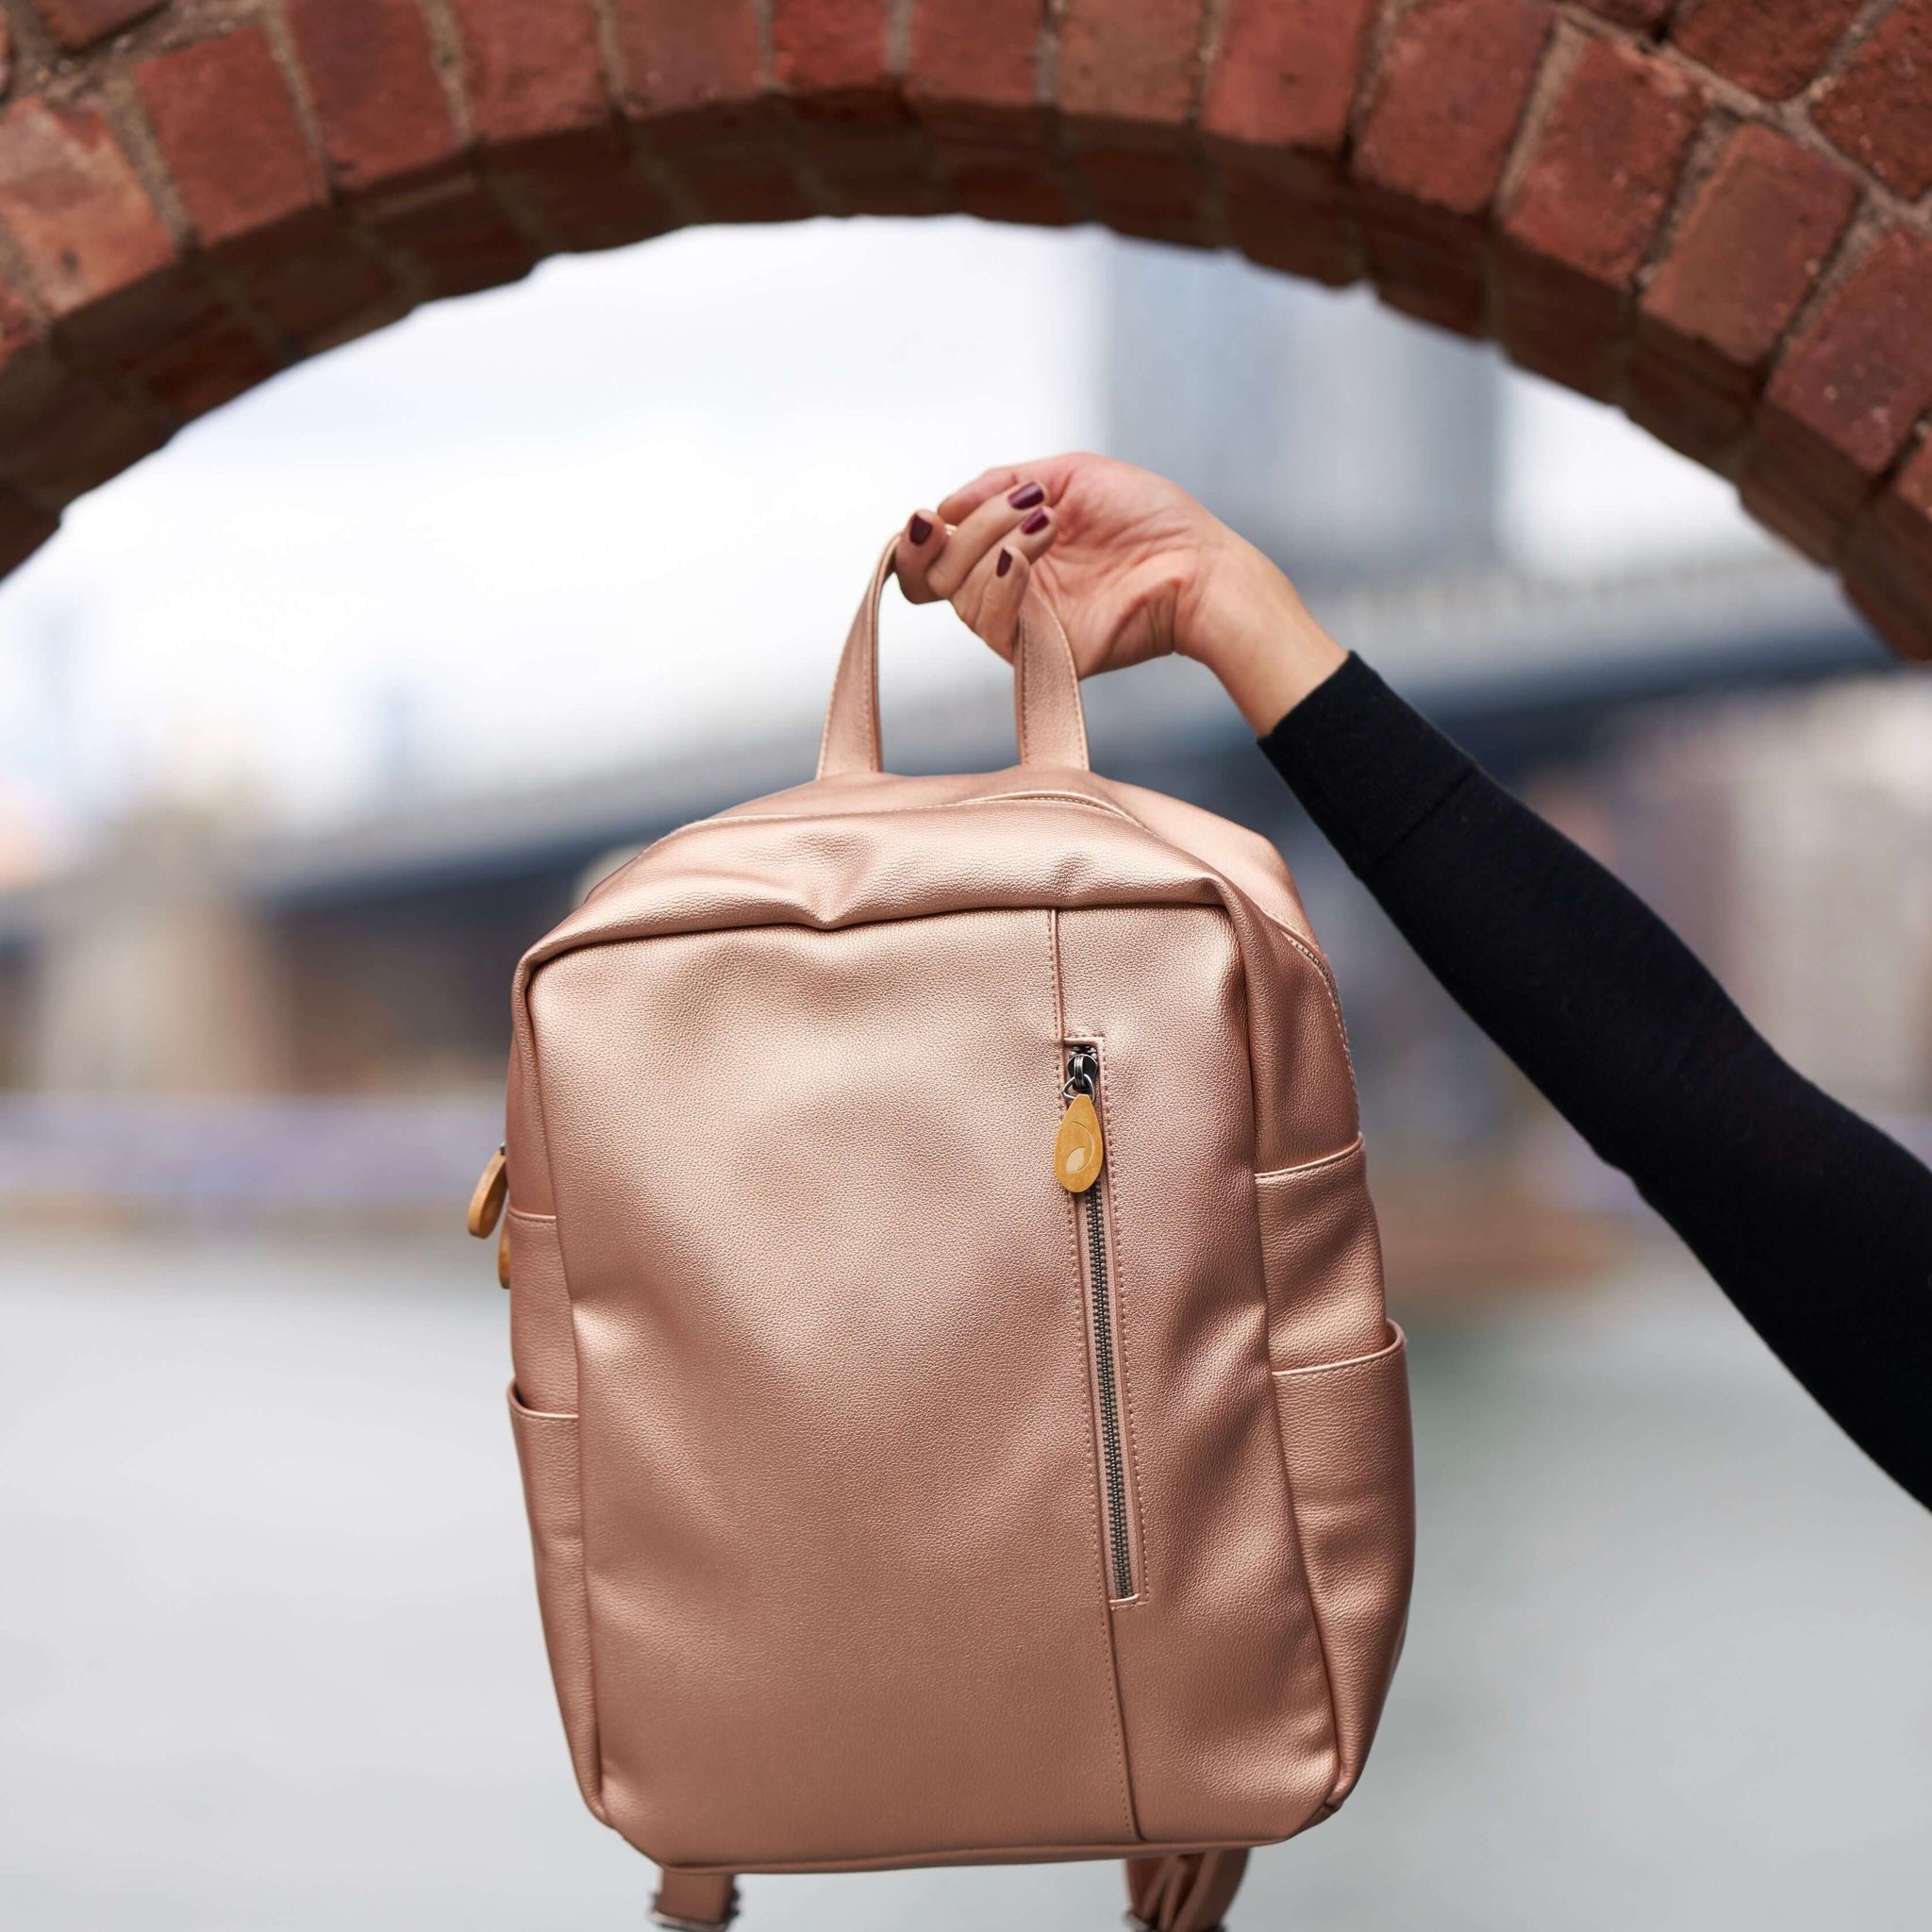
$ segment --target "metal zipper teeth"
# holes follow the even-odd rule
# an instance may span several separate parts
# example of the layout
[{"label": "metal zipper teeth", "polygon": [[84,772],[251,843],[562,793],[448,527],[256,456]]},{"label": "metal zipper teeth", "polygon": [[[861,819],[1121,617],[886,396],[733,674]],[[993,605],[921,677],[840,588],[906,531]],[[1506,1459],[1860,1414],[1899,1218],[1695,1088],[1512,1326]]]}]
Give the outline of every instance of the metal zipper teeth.
[{"label": "metal zipper teeth", "polygon": [[[1105,1173],[1084,1191],[1091,1304],[1091,1322],[1113,1596],[1124,1601],[1134,1594],[1131,1541],[1127,1521],[1126,1462],[1121,1417],[1104,1207]],[[1091,1048],[1079,1047],[1069,1057],[1067,1091],[1082,1092],[1098,1108],[1097,1058]]]},{"label": "metal zipper teeth", "polygon": [[1131,1546],[1127,1524],[1125,1464],[1109,1295],[1105,1223],[1098,1180],[1085,1197],[1092,1298],[1092,1324],[1114,1596],[1125,1600],[1133,1595]]}]

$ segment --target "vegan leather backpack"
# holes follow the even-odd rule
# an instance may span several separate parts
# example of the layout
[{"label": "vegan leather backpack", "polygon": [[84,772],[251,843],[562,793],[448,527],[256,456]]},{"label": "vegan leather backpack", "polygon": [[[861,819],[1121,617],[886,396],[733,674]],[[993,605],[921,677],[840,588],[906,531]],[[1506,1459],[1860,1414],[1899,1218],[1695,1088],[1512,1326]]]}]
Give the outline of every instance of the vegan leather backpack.
[{"label": "vegan leather backpack", "polygon": [[[1257,836],[1174,800],[1090,773],[1078,686],[1063,632],[1030,593],[1016,651],[1017,767],[984,776],[903,777],[885,774],[876,705],[876,632],[890,547],[856,620],[833,688],[815,781],[683,826],[614,873],[522,962],[514,985],[506,1248],[516,1383],[509,1395],[533,1537],[544,1637],[586,1804],[663,1869],[657,1922],[718,1927],[735,1911],[734,1874],[1124,1857],[1134,1922],[1164,1932],[1208,1932],[1231,1900],[1249,1847],[1287,1838],[1335,1810],[1358,1776],[1401,1645],[1412,1561],[1411,1458],[1403,1337],[1386,1322],[1376,1233],[1337,994],[1277,855]],[[479,1185],[472,1229],[492,1232],[507,1181],[502,1156]]]}]

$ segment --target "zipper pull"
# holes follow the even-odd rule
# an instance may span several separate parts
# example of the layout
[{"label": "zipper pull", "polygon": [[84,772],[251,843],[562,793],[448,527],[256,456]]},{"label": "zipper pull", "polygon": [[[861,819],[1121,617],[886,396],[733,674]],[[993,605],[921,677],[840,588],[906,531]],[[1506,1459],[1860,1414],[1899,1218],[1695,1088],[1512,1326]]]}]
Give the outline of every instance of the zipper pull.
[{"label": "zipper pull", "polygon": [[1070,1053],[1062,1096],[1068,1103],[1058,1131],[1054,1151],[1055,1178],[1070,1193],[1082,1194],[1091,1188],[1101,1173],[1105,1153],[1101,1124],[1094,1102],[1098,1070],[1097,1055],[1083,1047]]},{"label": "zipper pull", "polygon": [[466,1216],[467,1230],[475,1239],[488,1239],[494,1232],[508,1197],[508,1188],[506,1149],[500,1145],[484,1168],[471,1198]]}]

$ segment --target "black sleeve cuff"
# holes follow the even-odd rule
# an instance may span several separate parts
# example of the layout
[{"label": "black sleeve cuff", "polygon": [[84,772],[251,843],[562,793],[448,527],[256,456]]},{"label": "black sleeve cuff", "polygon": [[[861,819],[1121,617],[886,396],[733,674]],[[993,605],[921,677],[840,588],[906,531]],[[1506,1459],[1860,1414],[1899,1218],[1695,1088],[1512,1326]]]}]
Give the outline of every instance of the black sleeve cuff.
[{"label": "black sleeve cuff", "polygon": [[1260,748],[1353,872],[1365,876],[1400,845],[1475,770],[1470,758],[1400,698],[1362,659],[1353,655],[1258,741]]}]

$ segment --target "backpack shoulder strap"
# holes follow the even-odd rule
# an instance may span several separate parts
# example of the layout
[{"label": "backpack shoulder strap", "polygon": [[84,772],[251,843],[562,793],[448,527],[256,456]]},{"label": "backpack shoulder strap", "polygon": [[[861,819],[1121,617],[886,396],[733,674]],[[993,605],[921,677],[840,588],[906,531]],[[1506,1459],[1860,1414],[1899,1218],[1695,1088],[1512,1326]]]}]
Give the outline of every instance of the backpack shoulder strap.
[{"label": "backpack shoulder strap", "polygon": [[719,1932],[737,1917],[738,1898],[735,1879],[730,1874],[700,1874],[665,1868],[660,1871],[660,1882],[653,1902],[652,1923],[669,1932]]},{"label": "backpack shoulder strap", "polygon": [[1218,1932],[1239,1889],[1249,1854],[1238,1849],[1128,1860],[1125,1867],[1130,1904],[1129,1922],[1141,1932]]},{"label": "backpack shoulder strap", "polygon": [[[1224,1850],[1125,1861],[1131,1923],[1142,1932],[1218,1932],[1241,1881],[1248,1855],[1244,1850]],[[670,1932],[722,1932],[738,1914],[736,1881],[728,1874],[695,1874],[664,1869],[653,1907],[653,1923]]]}]

